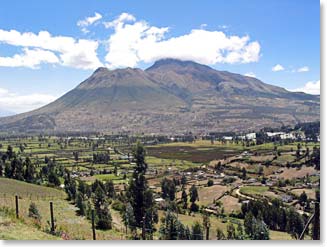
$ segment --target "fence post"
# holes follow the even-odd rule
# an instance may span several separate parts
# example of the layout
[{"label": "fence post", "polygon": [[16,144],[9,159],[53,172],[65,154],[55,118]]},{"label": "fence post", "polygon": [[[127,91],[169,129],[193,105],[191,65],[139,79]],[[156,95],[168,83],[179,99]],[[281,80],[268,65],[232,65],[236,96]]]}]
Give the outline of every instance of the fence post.
[{"label": "fence post", "polygon": [[92,226],[93,240],[96,240],[95,223],[94,209],[92,209]]},{"label": "fence post", "polygon": [[50,209],[51,223],[51,232],[54,233],[55,231],[54,219],[53,210],[53,202],[50,202]]},{"label": "fence post", "polygon": [[16,213],[16,217],[18,220],[19,216],[19,208],[18,197],[19,196],[15,195],[15,199]]}]

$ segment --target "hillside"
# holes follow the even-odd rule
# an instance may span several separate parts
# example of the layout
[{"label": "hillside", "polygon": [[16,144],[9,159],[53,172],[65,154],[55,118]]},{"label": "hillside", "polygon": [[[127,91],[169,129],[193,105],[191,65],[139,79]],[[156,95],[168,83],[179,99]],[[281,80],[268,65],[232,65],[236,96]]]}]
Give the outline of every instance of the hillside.
[{"label": "hillside", "polygon": [[0,119],[0,131],[31,132],[99,131],[110,132],[128,131],[135,132],[176,134],[191,131],[195,133],[210,131],[237,131],[257,129],[267,126],[271,127],[302,122],[319,120],[320,108],[319,96],[290,92],[285,89],[264,83],[257,79],[224,71],[218,71],[206,66],[190,61],[183,61],[172,59],[158,60],[153,66],[145,70],[128,68],[124,69],[110,70],[103,68],[99,68],[87,79],[75,88],[54,102],[34,111]]}]

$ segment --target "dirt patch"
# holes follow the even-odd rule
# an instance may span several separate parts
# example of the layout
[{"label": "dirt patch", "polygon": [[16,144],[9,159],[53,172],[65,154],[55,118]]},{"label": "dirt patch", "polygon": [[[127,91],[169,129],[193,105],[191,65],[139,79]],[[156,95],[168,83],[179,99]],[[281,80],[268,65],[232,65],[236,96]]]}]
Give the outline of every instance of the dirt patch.
[{"label": "dirt patch", "polygon": [[205,205],[213,203],[214,199],[216,199],[223,195],[227,190],[228,192],[228,188],[227,186],[217,185],[213,185],[215,186],[207,187],[203,187],[198,190],[199,194],[199,203],[203,205]]},{"label": "dirt patch", "polygon": [[300,196],[303,192],[303,191],[307,194],[308,198],[313,199],[313,200],[316,199],[315,194],[315,190],[313,189],[293,189],[295,190],[291,190],[291,192],[298,196]]},{"label": "dirt patch", "polygon": [[306,176],[308,173],[308,175],[312,175],[316,173],[317,171],[312,167],[310,167],[302,166],[301,169],[293,168],[284,168],[284,171],[278,176],[285,179],[287,179],[298,178]]},{"label": "dirt patch", "polygon": [[219,201],[221,201],[224,207],[224,211],[227,213],[238,212],[241,210],[241,204],[237,198],[227,195],[220,199]]}]

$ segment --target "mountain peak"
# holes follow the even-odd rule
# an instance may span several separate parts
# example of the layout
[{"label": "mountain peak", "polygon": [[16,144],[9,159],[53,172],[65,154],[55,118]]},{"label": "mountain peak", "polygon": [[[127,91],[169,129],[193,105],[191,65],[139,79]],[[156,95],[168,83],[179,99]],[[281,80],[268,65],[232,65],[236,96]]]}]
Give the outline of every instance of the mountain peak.
[{"label": "mountain peak", "polygon": [[98,68],[94,71],[92,75],[93,77],[96,76],[102,76],[108,73],[109,72],[111,71],[107,68],[105,67],[100,67]]},{"label": "mountain peak", "polygon": [[148,70],[156,69],[162,67],[168,67],[172,66],[177,67],[194,67],[198,66],[205,67],[209,67],[190,60],[183,60],[172,58],[165,58],[163,59],[157,60],[152,66],[147,69]]}]

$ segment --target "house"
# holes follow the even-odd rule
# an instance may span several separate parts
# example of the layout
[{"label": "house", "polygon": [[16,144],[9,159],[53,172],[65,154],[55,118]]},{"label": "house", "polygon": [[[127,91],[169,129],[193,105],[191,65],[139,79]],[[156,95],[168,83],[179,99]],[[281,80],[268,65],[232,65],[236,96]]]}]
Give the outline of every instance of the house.
[{"label": "house", "polygon": [[252,140],[256,139],[256,133],[248,133],[247,135],[246,133],[246,137],[248,140]]}]

